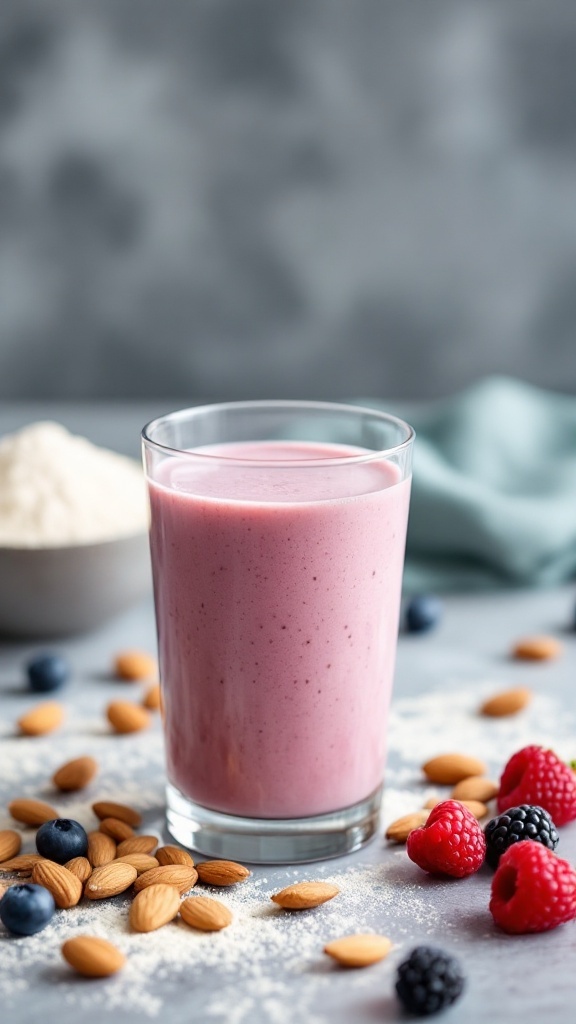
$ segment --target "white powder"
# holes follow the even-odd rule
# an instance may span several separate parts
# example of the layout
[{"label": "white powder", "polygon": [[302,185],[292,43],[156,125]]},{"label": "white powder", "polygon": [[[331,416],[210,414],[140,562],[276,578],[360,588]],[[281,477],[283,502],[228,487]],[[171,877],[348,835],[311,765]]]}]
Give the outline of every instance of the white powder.
[{"label": "white powder", "polygon": [[0,440],[0,545],[15,547],[40,547],[90,543],[145,531],[147,527],[147,507],[143,472],[138,463],[114,452],[96,446],[84,438],[72,435],[58,423],[38,422]]},{"label": "white powder", "polygon": [[[96,1019],[117,1010],[151,1020],[171,1013],[175,1021],[192,1019],[214,1024],[251,1024],[256,1018],[272,1024],[329,1024],[341,1003],[361,1005],[375,988],[383,995],[392,990],[395,966],[416,939],[449,944],[462,943],[460,893],[466,892],[466,911],[489,924],[485,879],[468,879],[459,889],[452,880],[431,882],[408,859],[403,847],[388,847],[380,837],[352,860],[284,869],[260,869],[242,886],[212,892],[234,912],[233,925],[219,933],[201,934],[177,921],[146,936],[130,933],[127,922],[130,899],[122,897],[58,912],[45,930],[25,940],[15,940],[0,931],[0,1003],[7,1014],[22,1007],[30,986],[55,989],[58,1001]],[[0,723],[0,778],[4,792],[1,807],[13,796],[39,796],[92,829],[95,824],[89,803],[105,796],[138,806],[144,813],[143,831],[161,835],[163,794],[162,741],[158,724],[151,733],[122,737],[107,735],[100,718],[70,718],[55,742],[15,737],[11,722]],[[395,702],[390,729],[390,759],[384,803],[384,824],[418,807],[431,792],[418,768],[426,756],[448,750],[466,750],[487,759],[496,778],[509,754],[528,742],[549,743],[562,754],[569,752],[573,721],[553,700],[540,694],[526,713],[502,722],[485,720],[475,712],[481,699],[502,686],[493,680]],[[129,963],[117,976],[94,984],[81,982],[61,959],[61,942],[78,932],[107,937],[126,953]],[[341,971],[321,952],[327,941],[351,932],[378,932],[389,936],[396,945],[388,960],[365,971]],[[324,878],[340,886],[341,895],[315,912],[286,914],[270,902],[270,895],[294,880]],[[102,774],[87,794],[55,795],[47,781],[60,762],[83,753],[92,753],[102,765]],[[24,830],[24,851],[33,850],[33,830]],[[15,827],[8,815],[0,811],[0,828]]]}]

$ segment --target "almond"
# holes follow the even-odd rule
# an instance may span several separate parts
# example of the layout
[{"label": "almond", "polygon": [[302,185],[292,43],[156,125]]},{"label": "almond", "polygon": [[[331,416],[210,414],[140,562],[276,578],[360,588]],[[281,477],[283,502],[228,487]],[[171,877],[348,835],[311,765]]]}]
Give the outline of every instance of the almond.
[{"label": "almond", "polygon": [[61,948],[64,959],[82,976],[95,978],[106,977],[115,973],[123,967],[126,961],[125,956],[112,944],[104,939],[91,936],[76,936],[64,942]]},{"label": "almond", "polygon": [[55,786],[59,789],[66,792],[71,792],[80,790],[86,787],[94,777],[98,770],[98,765],[95,759],[89,756],[83,756],[63,764],[54,774],[52,780]]},{"label": "almond", "polygon": [[140,875],[137,879],[134,886],[136,893],[151,885],[162,884],[173,886],[182,895],[194,886],[198,877],[196,870],[192,867],[181,865],[164,865],[149,870]]},{"label": "almond", "polygon": [[228,926],[232,921],[232,913],[224,904],[213,898],[197,895],[186,899],[180,904],[180,914],[184,922],[191,927],[203,931],[218,931]]},{"label": "almond", "polygon": [[187,851],[173,845],[167,845],[159,848],[156,852],[156,857],[160,865],[173,864],[180,864],[193,867],[195,862]]},{"label": "almond", "polygon": [[37,827],[48,821],[56,819],[60,817],[59,813],[55,808],[48,804],[38,800],[22,798],[11,801],[8,806],[8,810],[13,818],[20,822],[33,827]]},{"label": "almond", "polygon": [[20,852],[22,841],[20,833],[9,829],[0,831],[0,863],[14,857]]},{"label": "almond", "polygon": [[147,853],[151,854],[156,848],[158,844],[158,838],[152,835],[138,835],[123,841],[119,844],[115,855],[118,857],[133,853]]},{"label": "almond", "polygon": [[111,837],[117,842],[121,842],[134,836],[134,829],[128,824],[116,818],[109,817],[102,820],[99,827],[100,832]]},{"label": "almond", "polygon": [[137,870],[138,876],[151,869],[159,866],[159,862],[156,858],[144,853],[132,853],[117,858],[117,862],[127,863],[132,865]]},{"label": "almond", "polygon": [[346,936],[332,941],[323,948],[325,952],[343,966],[355,968],[368,966],[383,960],[388,954],[392,948],[391,940],[383,936],[372,934],[359,934]]},{"label": "almond", "polygon": [[451,798],[458,800],[473,800],[485,803],[493,799],[498,795],[499,789],[499,785],[486,778],[477,776],[464,779],[457,784],[452,791]]},{"label": "almond", "polygon": [[161,691],[160,684],[156,683],[148,688],[144,696],[142,703],[145,708],[152,711],[159,710],[161,706]]},{"label": "almond", "polygon": [[84,893],[87,898],[94,900],[106,898],[120,894],[130,887],[137,877],[137,870],[130,864],[114,861],[95,869],[85,885]]},{"label": "almond", "polygon": [[502,717],[515,714],[522,710],[531,702],[532,696],[532,691],[527,688],[519,687],[500,692],[484,702],[479,709],[481,715],[492,717]]},{"label": "almond", "polygon": [[151,723],[150,714],[145,708],[125,701],[113,701],[108,705],[106,713],[109,721],[116,733],[123,734],[127,734],[147,729]]},{"label": "almond", "polygon": [[66,909],[77,905],[82,895],[82,883],[77,876],[62,865],[50,860],[44,860],[35,864],[32,871],[32,881],[36,884],[43,886],[51,892],[58,907],[62,909]]},{"label": "almond", "polygon": [[58,703],[53,701],[49,701],[38,704],[18,719],[18,725],[22,733],[29,736],[36,736],[46,734],[53,731],[62,724],[64,717],[64,708]]},{"label": "almond", "polygon": [[461,753],[446,753],[429,760],[421,767],[430,782],[437,784],[453,785],[465,778],[478,775],[484,775],[486,771],[486,765],[480,760]]},{"label": "almond", "polygon": [[301,910],[314,908],[330,900],[339,894],[340,890],[335,886],[329,883],[318,881],[296,883],[285,888],[279,892],[271,896],[271,900],[284,909],[293,910]]},{"label": "almond", "polygon": [[460,803],[464,806],[473,814],[475,818],[479,820],[485,817],[488,813],[488,808],[483,802],[475,800],[459,800],[456,802]]},{"label": "almond", "polygon": [[136,810],[130,806],[110,801],[103,800],[92,803],[92,809],[96,815],[101,820],[110,817],[125,822],[133,827],[137,827],[141,825],[142,821],[142,815]]},{"label": "almond", "polygon": [[78,877],[81,883],[84,883],[90,876],[92,872],[92,866],[89,860],[86,857],[80,856],[72,859],[64,865],[70,872]]},{"label": "almond", "polygon": [[124,681],[138,681],[148,679],[158,674],[158,667],[156,659],[148,653],[140,650],[126,650],[117,654],[114,664],[114,671],[116,676]]},{"label": "almond", "polygon": [[393,842],[400,844],[405,843],[410,832],[414,829],[422,825],[427,821],[428,816],[428,811],[423,809],[404,816],[396,820],[388,826],[385,834],[385,838]]},{"label": "almond", "polygon": [[21,874],[31,874],[35,864],[44,860],[45,858],[38,854],[21,854],[13,858],[4,862],[0,866],[0,871]]},{"label": "almond", "polygon": [[558,640],[550,636],[532,636],[523,638],[516,643],[513,648],[512,654],[516,659],[529,660],[549,660],[557,658],[562,652],[562,646]]},{"label": "almond", "polygon": [[115,841],[109,836],[97,831],[88,832],[88,846],[87,857],[93,868],[100,867],[113,861],[117,855],[117,849]]},{"label": "almond", "polygon": [[196,868],[200,881],[205,884],[216,886],[229,886],[246,880],[249,876],[250,872],[247,868],[240,864],[232,861],[222,860],[212,860],[196,864]]},{"label": "almond", "polygon": [[133,930],[139,932],[148,932],[158,929],[172,920],[177,916],[180,908],[180,895],[178,889],[168,884],[153,884],[138,892],[130,908],[129,921]]}]

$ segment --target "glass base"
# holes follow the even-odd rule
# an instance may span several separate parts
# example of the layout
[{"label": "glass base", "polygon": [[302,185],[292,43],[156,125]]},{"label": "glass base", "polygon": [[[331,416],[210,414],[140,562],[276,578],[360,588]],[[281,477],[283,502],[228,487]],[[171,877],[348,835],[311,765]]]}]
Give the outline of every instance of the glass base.
[{"label": "glass base", "polygon": [[257,864],[296,864],[341,856],[359,849],[375,834],[379,825],[382,791],[382,785],[364,801],[340,811],[303,819],[258,819],[238,817],[214,811],[193,802],[169,784],[167,788],[167,824],[170,834],[182,845],[208,856]]}]

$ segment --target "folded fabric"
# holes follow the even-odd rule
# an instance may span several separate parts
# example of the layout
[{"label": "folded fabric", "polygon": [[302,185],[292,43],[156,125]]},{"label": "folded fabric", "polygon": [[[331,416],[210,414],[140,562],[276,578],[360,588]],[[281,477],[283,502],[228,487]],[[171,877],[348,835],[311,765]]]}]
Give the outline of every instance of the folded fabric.
[{"label": "folded fabric", "polygon": [[387,410],[409,421],[416,430],[414,470],[405,577],[405,591],[474,589],[506,585],[530,586],[562,583],[576,576],[576,397],[551,393],[509,378],[487,378],[453,398],[423,405],[364,400],[358,403]]}]

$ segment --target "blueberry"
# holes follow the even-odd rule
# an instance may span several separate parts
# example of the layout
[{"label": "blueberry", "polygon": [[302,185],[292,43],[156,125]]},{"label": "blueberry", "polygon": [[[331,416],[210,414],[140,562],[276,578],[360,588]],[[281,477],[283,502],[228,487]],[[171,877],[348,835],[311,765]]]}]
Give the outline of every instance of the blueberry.
[{"label": "blueberry", "polygon": [[41,885],[29,883],[10,886],[0,901],[0,918],[7,929],[15,935],[32,935],[42,930],[50,920],[55,911],[55,902],[51,893]]},{"label": "blueberry", "polygon": [[442,616],[442,601],[433,595],[420,594],[413,597],[409,602],[406,608],[405,617],[405,624],[407,632],[425,632],[437,626]]},{"label": "blueberry", "polygon": [[36,844],[38,853],[47,858],[61,864],[65,864],[68,860],[80,856],[85,856],[88,849],[88,839],[87,834],[83,827],[76,821],[68,819],[54,819],[43,824],[38,830],[36,836]]},{"label": "blueberry", "polygon": [[36,657],[29,662],[26,668],[30,687],[34,692],[50,692],[61,688],[68,680],[70,673],[68,662],[61,655],[46,653]]}]

